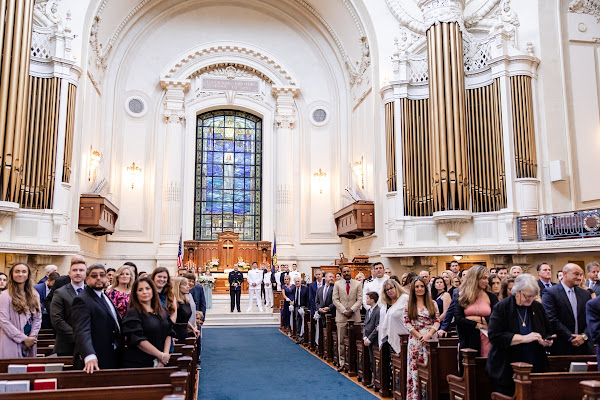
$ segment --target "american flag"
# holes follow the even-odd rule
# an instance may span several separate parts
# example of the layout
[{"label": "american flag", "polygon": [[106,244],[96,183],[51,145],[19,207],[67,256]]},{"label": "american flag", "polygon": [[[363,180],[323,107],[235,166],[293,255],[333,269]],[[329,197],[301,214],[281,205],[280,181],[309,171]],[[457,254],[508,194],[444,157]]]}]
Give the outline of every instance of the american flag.
[{"label": "american flag", "polygon": [[182,267],[183,263],[183,255],[182,238],[182,234],[180,234],[179,246],[178,248],[177,267],[178,269]]}]

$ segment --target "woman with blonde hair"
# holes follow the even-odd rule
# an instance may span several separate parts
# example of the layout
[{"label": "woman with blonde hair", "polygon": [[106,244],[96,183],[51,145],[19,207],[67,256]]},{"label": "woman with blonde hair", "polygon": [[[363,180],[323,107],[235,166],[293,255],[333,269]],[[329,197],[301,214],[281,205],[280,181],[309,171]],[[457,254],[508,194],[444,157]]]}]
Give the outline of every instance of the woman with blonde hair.
[{"label": "woman with blonde hair", "polygon": [[[490,347],[490,343],[487,334],[488,324],[492,310],[498,300],[497,296],[487,290],[488,286],[489,273],[486,267],[479,265],[475,265],[469,271],[461,285],[459,290],[458,303],[455,309],[455,315],[459,344],[459,349],[469,348],[478,351],[477,356],[487,357]],[[462,357],[459,358],[459,370],[462,375]]]},{"label": "woman with blonde hair", "polygon": [[151,275],[151,277],[157,289],[161,305],[167,310],[174,323],[177,315],[177,303],[174,296],[173,287],[168,269],[164,267],[157,267]]},{"label": "woman with blonde hair", "polygon": [[193,313],[190,301],[189,300],[189,286],[188,279],[184,277],[176,277],[173,282],[173,290],[176,302],[177,302],[177,314],[174,326],[175,336],[175,340],[179,343],[185,343],[185,341],[188,336],[188,331],[192,331],[196,338],[199,336],[200,332],[196,327],[190,323],[190,319]]},{"label": "woman with blonde hair", "polygon": [[34,289],[29,265],[25,263],[16,263],[11,268],[8,275],[7,289],[0,294],[0,358],[12,358],[35,357],[37,338],[41,325],[42,318],[40,300],[38,292]]},{"label": "woman with blonde hair", "polygon": [[123,318],[128,308],[131,293],[131,289],[134,279],[134,273],[130,267],[124,265],[117,269],[113,277],[113,284],[107,289],[107,296],[113,303],[119,315]]}]

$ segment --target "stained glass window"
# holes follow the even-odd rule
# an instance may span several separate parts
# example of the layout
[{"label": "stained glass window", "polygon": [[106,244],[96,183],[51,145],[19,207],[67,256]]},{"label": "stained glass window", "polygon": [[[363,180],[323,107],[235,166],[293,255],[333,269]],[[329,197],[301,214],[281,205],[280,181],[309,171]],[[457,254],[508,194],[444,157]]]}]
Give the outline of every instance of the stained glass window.
[{"label": "stained glass window", "polygon": [[216,240],[219,232],[231,230],[240,234],[240,240],[255,241],[261,240],[261,212],[262,120],[256,116],[243,112],[231,110],[220,110],[198,115],[196,143],[196,181],[194,231],[194,240]]}]

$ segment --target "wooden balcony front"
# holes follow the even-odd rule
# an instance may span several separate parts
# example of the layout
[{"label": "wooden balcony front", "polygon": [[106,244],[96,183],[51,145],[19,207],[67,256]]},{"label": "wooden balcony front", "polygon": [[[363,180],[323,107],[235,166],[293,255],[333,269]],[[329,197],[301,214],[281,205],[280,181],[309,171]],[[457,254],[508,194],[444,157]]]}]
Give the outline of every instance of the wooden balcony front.
[{"label": "wooden balcony front", "polygon": [[99,195],[87,194],[83,194],[80,198],[79,220],[78,225],[79,229],[85,232],[96,236],[100,236],[108,234],[112,234],[115,230],[115,226],[118,216],[119,209],[107,199]]},{"label": "wooden balcony front", "polygon": [[374,233],[375,229],[375,218],[374,203],[370,201],[358,201],[350,205],[349,205],[338,211],[334,215],[338,236],[353,239],[360,236],[367,236]]}]

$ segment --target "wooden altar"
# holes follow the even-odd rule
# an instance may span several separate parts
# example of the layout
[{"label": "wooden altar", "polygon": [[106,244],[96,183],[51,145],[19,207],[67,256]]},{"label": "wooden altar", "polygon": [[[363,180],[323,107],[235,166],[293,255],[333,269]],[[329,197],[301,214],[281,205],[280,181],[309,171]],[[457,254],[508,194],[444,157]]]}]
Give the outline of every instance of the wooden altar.
[{"label": "wooden altar", "polygon": [[[217,279],[214,291],[215,294],[224,293],[229,293],[228,273],[233,269],[233,265],[237,263],[240,258],[247,264],[247,268],[251,268],[251,264],[255,261],[259,264],[264,263],[271,266],[271,242],[265,241],[243,241],[239,239],[239,234],[231,231],[220,232],[216,241],[198,241],[190,240],[184,242],[184,264],[186,268],[197,273],[203,271],[205,266],[210,262],[218,259],[219,267],[211,270]],[[247,284],[245,280],[242,287],[243,293],[247,293]],[[240,271],[245,271],[245,268],[241,268]]]},{"label": "wooden altar", "polygon": [[271,242],[265,241],[240,241],[239,234],[231,231],[220,232],[216,241],[198,241],[190,240],[184,242],[184,265],[195,265],[197,271],[215,258],[219,261],[219,267],[214,272],[223,272],[227,269],[232,269],[234,264],[241,258],[250,267],[252,262],[271,264]]}]

